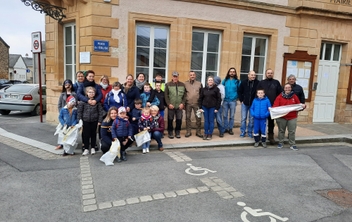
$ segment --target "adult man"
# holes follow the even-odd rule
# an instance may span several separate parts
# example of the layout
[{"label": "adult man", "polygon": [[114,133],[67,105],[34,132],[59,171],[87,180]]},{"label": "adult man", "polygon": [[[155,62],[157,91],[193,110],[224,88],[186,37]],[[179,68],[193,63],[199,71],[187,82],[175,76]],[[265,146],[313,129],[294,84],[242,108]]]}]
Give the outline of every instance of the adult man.
[{"label": "adult man", "polygon": [[196,120],[196,136],[201,137],[202,137],[201,130],[201,118],[197,117],[196,112],[198,108],[198,101],[200,93],[203,87],[201,82],[197,81],[196,78],[196,74],[194,71],[190,71],[189,74],[189,80],[185,81],[186,95],[186,133],[185,137],[189,137],[192,135],[191,130],[192,126],[191,128],[192,123],[191,121],[192,109]]},{"label": "adult man", "polygon": [[175,71],[172,74],[172,80],[166,84],[165,89],[165,101],[167,105],[168,109],[168,136],[171,140],[172,139],[174,138],[173,131],[173,120],[176,115],[176,123],[175,132],[176,138],[181,138],[180,135],[181,126],[182,122],[182,118],[185,101],[186,95],[185,91],[186,91],[184,83],[180,82],[179,79],[179,73]]},{"label": "adult man", "polygon": [[299,99],[302,104],[305,104],[305,95],[303,89],[300,85],[296,84],[296,79],[295,75],[292,74],[288,76],[287,80],[290,85],[291,85],[292,89]]},{"label": "adult man", "polygon": [[[241,132],[240,137],[245,137],[246,133],[246,129],[247,131],[248,137],[252,138],[253,136],[253,124],[254,124],[252,115],[250,113],[250,108],[254,99],[256,94],[257,86],[259,82],[256,78],[256,74],[253,70],[248,73],[248,77],[246,80],[242,81],[238,90],[238,93],[239,99],[241,103],[241,125],[240,130]],[[247,126],[247,115],[249,120],[248,123],[248,129]]]},{"label": "adult man", "polygon": [[224,124],[225,132],[227,132],[231,135],[233,135],[234,118],[237,102],[238,96],[237,92],[240,84],[240,80],[238,80],[238,78],[236,70],[233,66],[228,71],[226,76],[224,80],[222,81],[222,85],[224,85],[225,89],[225,97],[223,103],[223,112]]},{"label": "adult man", "polygon": [[[282,88],[280,82],[277,80],[273,78],[274,74],[274,71],[270,68],[268,69],[267,69],[265,74],[267,78],[261,81],[260,81],[257,87],[259,89],[264,89],[265,94],[269,99],[272,106],[274,102],[274,101],[278,95],[282,92]],[[273,121],[269,115],[268,120],[268,138],[271,145],[275,145],[274,134],[274,119]]]}]

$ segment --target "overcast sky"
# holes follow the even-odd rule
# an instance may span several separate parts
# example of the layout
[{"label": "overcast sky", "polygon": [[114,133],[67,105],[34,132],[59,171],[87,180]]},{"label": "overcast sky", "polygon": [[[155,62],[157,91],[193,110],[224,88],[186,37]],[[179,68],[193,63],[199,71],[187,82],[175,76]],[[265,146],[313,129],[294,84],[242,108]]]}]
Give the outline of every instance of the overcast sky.
[{"label": "overcast sky", "polygon": [[33,10],[31,6],[25,6],[21,0],[2,0],[0,8],[0,36],[10,47],[10,54],[20,54],[24,57],[27,52],[30,58],[32,57],[31,48],[31,32],[42,31],[42,40],[45,40],[45,15]]}]

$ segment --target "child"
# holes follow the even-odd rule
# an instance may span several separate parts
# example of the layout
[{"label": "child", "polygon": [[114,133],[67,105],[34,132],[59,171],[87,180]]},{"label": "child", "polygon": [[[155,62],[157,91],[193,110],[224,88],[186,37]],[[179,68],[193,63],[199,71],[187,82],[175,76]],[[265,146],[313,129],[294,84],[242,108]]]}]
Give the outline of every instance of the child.
[{"label": "child", "polygon": [[160,102],[158,106],[159,110],[159,114],[164,118],[165,103],[166,105],[164,91],[161,89],[162,83],[158,81],[159,82],[155,82],[155,96],[159,99],[159,103]]},{"label": "child", "polygon": [[259,133],[261,133],[261,139],[262,145],[265,149],[267,147],[266,142],[266,120],[269,115],[270,115],[269,110],[271,106],[270,100],[266,97],[263,89],[258,89],[257,92],[257,98],[254,99],[250,109],[250,112],[254,119],[254,127],[253,134],[255,141],[254,147],[258,147],[259,145],[260,138],[259,137]]},{"label": "child", "polygon": [[142,101],[142,107],[150,107],[152,105],[159,105],[160,101],[159,100],[155,95],[155,93],[154,92],[154,97],[152,101],[150,102],[149,103],[151,95],[151,87],[149,83],[145,83],[144,86],[144,90],[140,97]]},{"label": "child", "polygon": [[163,92],[165,88],[165,83],[163,83],[163,79],[161,74],[159,73],[157,73],[154,80],[153,81],[152,85],[153,89],[156,89],[156,83],[159,82],[161,83],[161,86],[160,88]]},{"label": "child", "polygon": [[136,99],[134,102],[135,107],[133,109],[131,113],[131,117],[132,119],[131,123],[133,131],[133,135],[137,134],[138,132],[138,120],[139,120],[141,116],[142,106],[142,100],[140,99]]},{"label": "child", "polygon": [[127,161],[126,154],[125,150],[133,143],[132,136],[133,136],[132,127],[129,121],[128,122],[128,118],[125,107],[120,107],[118,110],[118,115],[112,125],[112,129],[111,132],[113,140],[119,140],[120,144],[120,149],[121,159],[117,158],[117,162],[126,161]]},{"label": "child", "polygon": [[115,82],[114,81],[112,90],[107,94],[104,103],[104,110],[107,111],[112,107],[120,108],[121,106],[126,107],[127,107],[127,99],[125,93],[123,92],[121,83],[117,82]]},{"label": "child", "polygon": [[[153,118],[150,114],[150,109],[149,107],[145,107],[142,112],[143,112],[138,122],[139,130],[140,132],[146,130],[147,130],[151,138],[151,131],[154,129],[155,125]],[[144,153],[142,154],[149,153],[150,140],[142,145],[143,152]]]},{"label": "child", "polygon": [[[62,126],[64,126],[64,130],[65,129],[69,127],[73,127],[78,123],[77,114],[77,108],[75,107],[76,101],[75,96],[74,98],[71,94],[66,100],[66,106],[65,106],[60,110],[59,117],[59,121]],[[72,155],[74,155],[74,151],[75,147],[70,147],[66,148],[67,145],[65,144],[63,156]],[[68,151],[65,150],[70,150]]]},{"label": "child", "polygon": [[[104,113],[103,109],[100,103],[90,103],[89,101],[95,100],[96,89],[94,87],[88,86],[90,87],[86,87],[86,94],[88,101],[89,102],[83,102],[79,103],[78,108],[78,120],[82,119],[83,123],[83,136],[84,150],[82,155],[84,155],[84,156],[89,154],[89,145],[91,145],[91,155],[95,154],[96,135],[97,125],[99,124],[100,125],[103,119]],[[90,105],[93,104],[95,105]]]}]

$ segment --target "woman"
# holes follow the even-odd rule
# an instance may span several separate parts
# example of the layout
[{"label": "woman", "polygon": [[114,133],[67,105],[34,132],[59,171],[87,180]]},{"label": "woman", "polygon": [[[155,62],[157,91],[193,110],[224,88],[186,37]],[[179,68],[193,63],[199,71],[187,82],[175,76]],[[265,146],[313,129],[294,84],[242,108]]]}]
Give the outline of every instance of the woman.
[{"label": "woman", "polygon": [[104,106],[103,107],[105,111],[107,111],[112,107],[120,108],[122,106],[126,108],[127,104],[127,101],[126,96],[122,90],[122,86],[121,83],[117,82],[115,82],[114,81],[112,90],[107,94],[104,102]]},{"label": "woman", "polygon": [[[93,70],[89,70],[87,71],[86,72],[86,77],[83,83],[79,86],[77,94],[79,102],[80,101],[82,101],[91,105],[94,105],[102,100],[102,93],[99,85],[95,83],[94,79],[95,75],[95,73]],[[85,88],[89,86],[94,87],[96,92],[94,99],[88,99],[88,98],[85,93]]]},{"label": "woman", "polygon": [[109,151],[112,141],[113,141],[111,132],[111,128],[113,123],[116,118],[118,113],[118,109],[116,107],[112,107],[108,110],[106,118],[103,121],[101,125],[101,149],[103,153],[103,154]]},{"label": "woman", "polygon": [[138,88],[140,93],[142,93],[144,89],[143,86],[144,88],[144,84],[148,81],[145,78],[145,74],[143,73],[139,73],[137,76],[137,77],[134,82],[134,85]]},{"label": "woman", "polygon": [[204,131],[203,140],[211,140],[214,128],[214,119],[216,114],[220,108],[221,102],[221,96],[219,88],[215,85],[213,76],[209,76],[207,80],[207,86],[206,86],[201,90],[198,103],[200,111],[203,112],[204,118]]},{"label": "woman", "polygon": [[[276,119],[277,125],[278,125],[279,135],[278,134],[279,142],[278,147],[279,149],[283,148],[284,138],[286,127],[288,130],[288,139],[290,147],[290,149],[297,151],[298,150],[295,143],[295,133],[297,125],[297,123],[298,111],[293,111],[280,118]],[[300,100],[299,99],[292,90],[292,86],[291,85],[287,83],[284,87],[284,91],[279,95],[277,97],[274,102],[273,107],[283,106],[296,104],[300,104]],[[305,104],[301,104],[302,108],[304,108],[307,106]]]},{"label": "woman", "polygon": [[140,99],[140,92],[138,88],[134,85],[133,76],[130,74],[128,74],[126,78],[126,82],[124,85],[124,86],[123,90],[126,96],[127,101],[127,105],[126,109],[128,113],[134,108],[134,100],[136,99]]},{"label": "woman", "polygon": [[158,148],[161,152],[162,151],[164,150],[162,140],[164,129],[164,121],[163,117],[159,114],[159,110],[158,106],[154,105],[153,104],[150,108],[151,114],[152,115],[155,127],[152,130],[152,138],[156,140],[158,144]]},{"label": "woman", "polygon": [[100,83],[102,95],[101,104],[104,104],[104,100],[105,100],[107,94],[112,90],[112,86],[109,84],[109,80],[108,76],[104,75],[103,75],[100,80]]}]

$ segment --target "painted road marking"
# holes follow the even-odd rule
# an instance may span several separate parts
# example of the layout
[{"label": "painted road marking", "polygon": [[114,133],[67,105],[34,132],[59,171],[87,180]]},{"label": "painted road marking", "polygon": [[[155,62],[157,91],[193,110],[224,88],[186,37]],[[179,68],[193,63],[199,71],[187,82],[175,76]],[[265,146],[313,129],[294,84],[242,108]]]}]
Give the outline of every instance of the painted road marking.
[{"label": "painted road marking", "polygon": [[166,153],[168,155],[177,162],[182,162],[191,161],[193,160],[189,157],[180,152],[163,152]]},{"label": "painted road marking", "polygon": [[[190,175],[196,176],[200,176],[208,174],[208,172],[212,173],[216,173],[217,171],[210,170],[206,168],[199,167],[193,166],[193,165],[189,163],[190,164],[186,164],[190,167],[186,169],[185,172]],[[200,171],[202,172],[197,172]]]},{"label": "painted road marking", "polygon": [[253,216],[256,217],[268,216],[270,218],[270,222],[275,222],[278,220],[282,221],[286,221],[289,219],[286,217],[283,218],[270,212],[262,212],[262,209],[254,209],[250,207],[247,207],[245,203],[243,202],[237,202],[237,205],[242,206],[244,210],[241,214],[241,218],[243,222],[250,222],[247,218],[248,213]]}]

